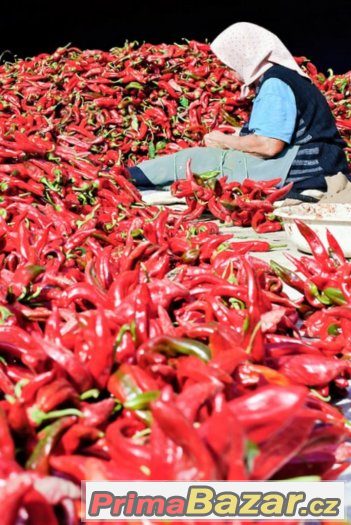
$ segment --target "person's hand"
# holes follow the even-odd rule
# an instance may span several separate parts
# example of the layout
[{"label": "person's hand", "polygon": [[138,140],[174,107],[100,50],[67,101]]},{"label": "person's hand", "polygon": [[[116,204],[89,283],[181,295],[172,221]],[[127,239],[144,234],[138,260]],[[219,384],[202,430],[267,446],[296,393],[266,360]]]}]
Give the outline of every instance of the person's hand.
[{"label": "person's hand", "polygon": [[204,142],[207,147],[212,147],[225,149],[228,148],[227,141],[227,135],[219,131],[212,131],[204,136]]}]

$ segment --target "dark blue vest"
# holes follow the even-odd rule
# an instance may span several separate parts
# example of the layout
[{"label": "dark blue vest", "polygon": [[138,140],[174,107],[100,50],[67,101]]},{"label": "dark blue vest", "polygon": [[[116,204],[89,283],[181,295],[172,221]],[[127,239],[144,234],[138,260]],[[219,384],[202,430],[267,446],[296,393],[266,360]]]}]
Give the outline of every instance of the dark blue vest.
[{"label": "dark blue vest", "polygon": [[[296,182],[301,181],[300,185],[311,187],[311,182],[306,179],[314,178],[314,182],[324,180],[324,176],[333,175],[340,171],[348,175],[348,167],[345,153],[342,149],[346,146],[337,129],[334,118],[325,98],[319,90],[313,83],[296,72],[280,65],[274,65],[263,75],[257,93],[268,78],[277,78],[289,85],[295,95],[297,110],[296,124],[291,143],[301,146],[289,172],[289,180]],[[247,124],[242,134],[250,131]],[[305,180],[307,184],[302,184]]]}]

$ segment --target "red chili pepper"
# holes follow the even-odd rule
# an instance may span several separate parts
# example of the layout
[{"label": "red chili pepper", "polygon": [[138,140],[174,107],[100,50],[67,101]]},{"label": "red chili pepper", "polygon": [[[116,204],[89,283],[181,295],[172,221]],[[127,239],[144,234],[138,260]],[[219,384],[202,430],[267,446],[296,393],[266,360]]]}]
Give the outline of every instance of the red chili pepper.
[{"label": "red chili pepper", "polygon": [[99,388],[104,388],[106,385],[110,375],[114,360],[113,343],[113,339],[109,327],[108,321],[106,316],[102,310],[97,310],[95,318],[91,318],[89,329],[86,333],[89,338],[92,345],[88,363],[87,366],[96,383]]},{"label": "red chili pepper", "polygon": [[[77,406],[78,401],[78,397],[77,393],[70,383],[65,378],[60,378],[40,387],[37,392],[35,404],[38,409],[48,412],[60,405],[66,402],[70,402]],[[28,396],[28,389],[27,394]]]},{"label": "red chili pepper", "polygon": [[69,375],[74,384],[82,391],[86,390],[92,386],[92,377],[90,373],[74,354],[68,350],[53,343],[38,336],[34,337],[33,333],[34,341],[40,350],[53,360],[61,370]]},{"label": "red chili pepper", "polygon": [[137,365],[122,364],[118,370],[110,378],[108,385],[108,390],[114,397],[122,402],[128,401],[140,394],[146,391],[150,391],[157,390],[157,384],[149,374]]},{"label": "red chili pepper", "polygon": [[290,183],[285,186],[281,188],[274,191],[267,196],[267,200],[272,203],[281,199],[285,197],[293,187],[293,183]]},{"label": "red chili pepper", "polygon": [[272,268],[276,275],[282,279],[286,284],[300,291],[300,292],[304,292],[305,288],[305,282],[300,278],[298,274],[292,271],[287,268],[282,266],[275,261],[271,261],[270,264]]},{"label": "red chili pepper", "polygon": [[216,467],[208,451],[193,427],[177,408],[162,401],[155,401],[152,406],[152,410],[153,416],[166,435],[177,445],[183,449],[183,453],[187,454],[195,470],[194,474],[197,480],[202,480],[213,479],[216,475]]},{"label": "red chili pepper", "polygon": [[278,362],[279,370],[283,373],[290,379],[297,384],[301,384],[311,386],[323,386],[328,384],[336,378],[346,372],[349,376],[351,372],[351,367],[348,362],[316,355],[307,355],[287,356],[280,358]]},{"label": "red chili pepper", "polygon": [[329,246],[330,255],[341,265],[346,263],[346,259],[344,254],[339,244],[335,238],[330,232],[331,231],[327,230],[327,239]]},{"label": "red chili pepper", "polygon": [[148,478],[137,466],[133,465],[124,466],[113,461],[92,456],[76,455],[59,455],[50,457],[50,466],[57,471],[67,475],[78,482],[83,479],[90,481],[100,480],[121,481],[129,480],[133,481],[138,480],[147,480]]},{"label": "red chili pepper", "polygon": [[44,272],[45,268],[41,266],[32,264],[26,264],[24,265],[19,265],[16,270],[11,281],[9,292],[12,296],[19,297],[26,293],[28,285],[34,281],[42,272]]},{"label": "red chili pepper", "polygon": [[308,242],[316,261],[320,264],[322,269],[327,272],[333,268],[333,264],[331,262],[327,251],[323,244],[315,232],[307,225],[300,220],[296,220],[296,224],[299,230]]},{"label": "red chili pepper", "polygon": [[34,470],[39,473],[44,474],[48,474],[49,460],[50,453],[58,439],[61,433],[75,422],[76,418],[67,416],[58,420],[42,430],[39,436],[39,440],[33,452],[26,462],[26,468],[29,470]]},{"label": "red chili pepper", "polygon": [[264,212],[256,212],[256,213],[252,221],[252,226],[254,230],[258,233],[265,233],[279,231],[281,230],[281,225],[279,222],[275,222],[271,220],[266,220],[266,216]]},{"label": "red chili pepper", "polygon": [[68,430],[64,435],[62,439],[62,445],[64,449],[66,454],[70,454],[75,453],[79,449],[81,445],[87,444],[87,442],[93,442],[102,437],[103,437],[103,433],[96,428],[77,423],[68,429]]},{"label": "red chili pepper", "polygon": [[267,435],[279,430],[281,427],[281,421],[283,418],[286,422],[294,418],[296,413],[305,403],[308,391],[303,386],[295,386],[283,387],[275,385],[268,385],[258,390],[233,400],[229,402],[229,406],[252,440],[259,443],[265,440]]}]

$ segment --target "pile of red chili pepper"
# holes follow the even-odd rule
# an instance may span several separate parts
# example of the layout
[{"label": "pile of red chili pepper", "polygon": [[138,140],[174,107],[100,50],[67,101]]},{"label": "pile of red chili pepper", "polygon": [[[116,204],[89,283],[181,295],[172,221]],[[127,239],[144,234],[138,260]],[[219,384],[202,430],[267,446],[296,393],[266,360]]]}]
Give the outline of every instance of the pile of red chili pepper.
[{"label": "pile of red chili pepper", "polygon": [[[347,348],[343,344],[347,326],[337,306],[347,292],[336,287],[350,268],[333,239],[326,257],[310,230],[303,230],[315,253],[304,265],[317,289],[314,302],[305,291],[300,301],[293,301],[282,291],[282,273],[246,253],[250,251],[267,251],[270,247],[266,241],[233,241],[232,236],[220,233],[215,223],[189,221],[169,210],[144,205],[120,170],[93,180],[95,203],[77,203],[70,199],[71,181],[35,194],[17,184],[2,187],[0,279],[0,392],[0,464],[3,483],[3,523],[79,523],[80,507],[78,486],[81,479],[288,479],[309,475],[334,480],[348,465],[350,429],[342,413],[328,401],[344,395],[351,369]],[[324,324],[320,331],[309,320],[323,313]]]},{"label": "pile of red chili pepper", "polygon": [[220,172],[214,171],[198,174],[194,174],[191,169],[191,164],[189,160],[187,166],[185,179],[174,182],[171,187],[173,196],[185,199],[187,207],[182,213],[189,221],[198,218],[207,211],[225,224],[243,227],[250,226],[258,233],[264,233],[278,231],[282,229],[281,223],[275,218],[273,203],[278,200],[284,198],[292,188],[292,183],[280,188],[276,188],[282,180],[278,178],[268,181],[256,181],[246,178],[243,183],[235,182],[227,182],[226,177],[217,178]]},{"label": "pile of red chili pepper", "polygon": [[[231,74],[214,60],[206,45],[191,42],[180,46],[128,46],[109,52],[66,49],[1,67],[0,150],[0,471],[3,525],[79,525],[81,517],[80,480],[209,480],[280,480],[311,476],[315,479],[336,479],[350,464],[350,424],[333,402],[345,396],[351,374],[349,333],[351,320],[351,267],[331,235],[327,251],[307,226],[299,225],[314,254],[294,261],[297,271],[266,263],[248,254],[271,249],[266,240],[236,242],[230,234],[221,234],[217,225],[166,209],[145,205],[119,162],[149,154],[152,136],[155,150],[165,152],[197,142],[205,131],[195,126],[195,114],[206,130],[225,122],[227,109],[242,119],[245,113],[237,99]],[[225,196],[227,216],[246,224],[244,216],[233,216],[232,202],[255,190],[247,183]],[[349,88],[336,77],[325,79],[339,114],[348,119],[334,92],[346,93]],[[280,197],[269,184],[261,188],[258,200]],[[291,300],[283,288],[284,282],[302,292],[299,300]],[[147,112],[151,107],[164,111],[168,121]],[[144,125],[148,128],[142,139],[137,137]],[[171,116],[172,99],[178,110]],[[157,147],[162,138],[168,145]]]},{"label": "pile of red chili pepper", "polygon": [[[32,139],[40,139],[36,147],[42,147],[51,162],[74,164],[75,168],[88,172],[118,162],[134,163],[144,158],[173,152],[186,147],[201,144],[203,135],[216,128],[228,133],[236,126],[240,126],[248,119],[252,96],[247,100],[239,100],[240,87],[232,72],[216,59],[207,44],[192,41],[177,45],[157,45],[128,43],[122,48],[116,48],[109,51],[85,50],[69,47],[59,49],[52,54],[42,54],[33,58],[4,64],[0,68],[0,157],[4,159],[18,158],[17,152],[23,150],[23,156],[33,150]],[[351,74],[335,75],[330,70],[328,77],[316,70],[315,66],[304,57],[296,59],[325,95],[331,107],[342,135],[348,143],[348,154],[351,144],[350,94]]]},{"label": "pile of red chili pepper", "polygon": [[[44,54],[0,66],[0,174],[11,176],[11,184],[16,184],[19,173],[29,178],[29,188],[36,183],[59,184],[61,177],[74,181],[84,175],[91,179],[97,178],[98,173],[117,165],[134,164],[143,159],[178,151],[183,148],[202,144],[203,135],[215,128],[229,133],[248,120],[252,97],[240,101],[240,87],[232,72],[215,58],[207,44],[192,41],[179,45],[158,45],[128,43],[122,48],[115,48],[108,52],[96,50],[82,51],[76,48],[60,48],[52,54]],[[209,203],[203,198],[195,202],[194,193],[189,197],[191,216],[199,214],[202,208],[210,209],[216,218],[238,225],[252,225],[257,232],[280,230],[280,225],[272,213],[272,188],[227,185],[223,180],[216,187],[216,199],[208,195]],[[296,58],[325,95],[332,109],[341,132],[347,143],[347,155],[351,150],[350,88],[351,74],[335,75],[330,71],[328,78],[317,71],[315,66],[304,57]],[[84,190],[72,189],[71,199],[84,199]],[[212,181],[206,180],[207,194]],[[204,193],[203,189],[196,189],[195,193]],[[270,190],[267,198],[265,189]]]}]

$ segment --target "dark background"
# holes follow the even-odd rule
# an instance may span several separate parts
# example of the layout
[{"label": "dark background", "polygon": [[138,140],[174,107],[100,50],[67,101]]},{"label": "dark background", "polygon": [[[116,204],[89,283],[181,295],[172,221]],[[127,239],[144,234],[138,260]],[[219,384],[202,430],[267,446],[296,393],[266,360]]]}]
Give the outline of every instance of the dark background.
[{"label": "dark background", "polygon": [[324,72],[330,67],[340,74],[351,69],[350,25],[351,19],[351,0],[333,0],[325,4],[320,1],[292,1],[220,0],[201,1],[165,0],[161,1],[107,0],[88,2],[60,0],[30,0],[25,2],[9,0],[2,3],[0,14],[0,51],[10,50],[12,54],[5,54],[2,59],[10,59],[13,54],[24,57],[44,52],[52,52],[55,48],[69,43],[82,48],[106,49],[123,44],[126,39],[159,43],[180,42],[182,37],[201,40],[212,39],[227,26],[238,21],[248,21],[260,24],[276,33],[284,42],[294,55],[306,55]]}]

